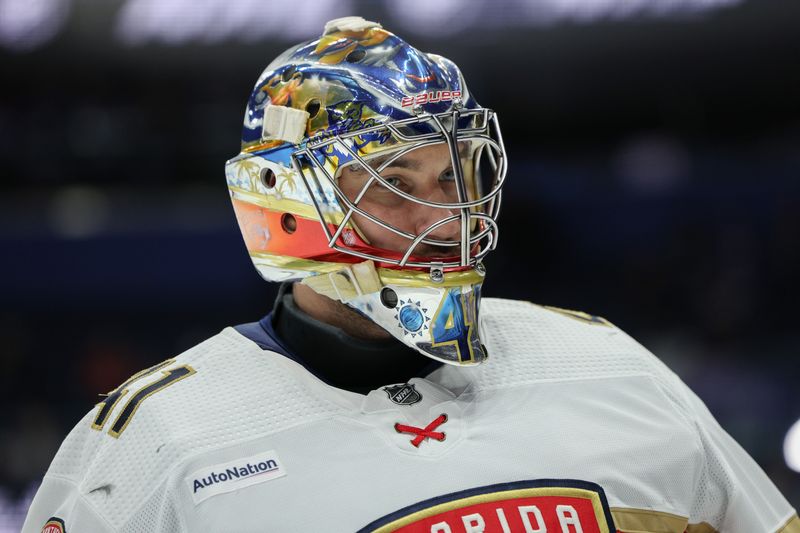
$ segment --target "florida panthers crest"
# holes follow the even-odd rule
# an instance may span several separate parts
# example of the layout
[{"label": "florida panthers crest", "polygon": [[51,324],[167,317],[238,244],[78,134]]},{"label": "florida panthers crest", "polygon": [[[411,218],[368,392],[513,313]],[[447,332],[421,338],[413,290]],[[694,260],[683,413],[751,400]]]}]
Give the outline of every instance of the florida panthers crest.
[{"label": "florida panthers crest", "polygon": [[615,533],[616,531],[603,489],[594,483],[574,480],[535,480],[499,484],[467,490],[420,502],[376,521],[363,528],[359,533],[452,533],[459,532],[508,533],[520,531],[535,533]]}]

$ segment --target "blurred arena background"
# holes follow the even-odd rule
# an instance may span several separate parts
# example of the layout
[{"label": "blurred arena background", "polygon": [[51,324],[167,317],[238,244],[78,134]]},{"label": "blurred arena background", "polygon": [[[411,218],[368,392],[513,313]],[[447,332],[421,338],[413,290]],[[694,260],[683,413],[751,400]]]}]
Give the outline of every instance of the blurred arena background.
[{"label": "blurred arena background", "polygon": [[239,0],[0,0],[0,250],[0,399],[0,532],[17,531],[36,486],[64,435],[98,399],[137,370],[178,353],[228,325],[254,320],[270,310],[275,287],[259,280],[246,255],[226,193],[222,165],[237,152],[246,96],[264,66],[289,44],[319,35],[325,20],[354,13],[380,22],[422,49],[447,55],[461,66],[478,101],[498,111],[510,157],[499,248],[488,260],[487,295],[517,298],[600,314],[622,327],[664,360],[696,390],[727,430],[751,453],[795,506],[800,505],[800,425],[789,431],[800,418],[800,331],[795,311],[800,289],[800,4],[794,0],[405,0],[297,0],[290,2]]}]

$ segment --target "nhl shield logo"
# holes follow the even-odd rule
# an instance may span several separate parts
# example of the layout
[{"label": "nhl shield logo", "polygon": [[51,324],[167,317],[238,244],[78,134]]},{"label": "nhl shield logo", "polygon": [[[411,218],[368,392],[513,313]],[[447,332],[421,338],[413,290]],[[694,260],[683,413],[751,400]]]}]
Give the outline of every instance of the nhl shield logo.
[{"label": "nhl shield logo", "polygon": [[422,397],[413,384],[406,383],[384,387],[383,389],[387,394],[390,400],[394,403],[400,405],[411,405],[421,401]]}]

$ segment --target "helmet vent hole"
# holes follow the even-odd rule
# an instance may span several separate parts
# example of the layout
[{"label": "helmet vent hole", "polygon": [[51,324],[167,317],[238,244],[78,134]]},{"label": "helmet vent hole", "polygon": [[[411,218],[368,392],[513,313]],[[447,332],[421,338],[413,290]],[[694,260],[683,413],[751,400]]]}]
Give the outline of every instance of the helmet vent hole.
[{"label": "helmet vent hole", "polygon": [[311,118],[315,117],[318,113],[320,109],[320,103],[318,99],[313,99],[308,102],[306,106],[306,110],[309,114]]},{"label": "helmet vent hole", "polygon": [[364,59],[366,55],[366,51],[362,49],[356,49],[351,52],[346,56],[345,60],[350,63],[357,63]]},{"label": "helmet vent hole", "polygon": [[276,184],[276,178],[275,174],[273,170],[269,168],[263,168],[260,172],[260,178],[261,182],[265,188],[270,189],[274,188]]},{"label": "helmet vent hole", "polygon": [[283,82],[287,82],[292,78],[296,71],[296,66],[294,65],[290,65],[289,67],[284,70],[281,76],[281,78]]},{"label": "helmet vent hole", "polygon": [[396,308],[398,300],[397,294],[392,288],[386,287],[381,290],[380,296],[381,302],[386,308]]},{"label": "helmet vent hole", "polygon": [[297,228],[297,223],[296,219],[292,214],[288,213],[284,213],[281,218],[281,226],[284,231],[289,234],[293,234]]}]

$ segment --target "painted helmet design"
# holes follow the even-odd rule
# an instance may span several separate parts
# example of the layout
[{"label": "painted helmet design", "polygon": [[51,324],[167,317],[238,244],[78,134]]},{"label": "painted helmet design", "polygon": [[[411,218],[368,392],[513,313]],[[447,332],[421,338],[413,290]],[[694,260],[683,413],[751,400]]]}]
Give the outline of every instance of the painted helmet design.
[{"label": "painted helmet design", "polygon": [[[357,16],[329,21],[321,38],[290,48],[269,65],[258,80],[248,100],[243,129],[241,153],[226,163],[226,175],[235,213],[249,253],[258,272],[268,281],[300,281],[322,294],[347,304],[417,351],[447,364],[473,365],[488,357],[479,335],[479,300],[485,271],[481,259],[497,245],[497,219],[507,160],[495,112],[479,106],[468,90],[457,66],[442,56],[423,53],[380,26]],[[385,176],[385,171],[422,150],[436,150],[451,162],[440,181],[449,192],[435,197],[418,195]],[[369,207],[368,197],[375,190],[410,209],[437,213],[431,223],[415,232],[388,221],[381,210]],[[400,240],[404,247],[382,248],[369,241],[367,224]],[[360,175],[358,186],[342,187],[343,176]]]}]

